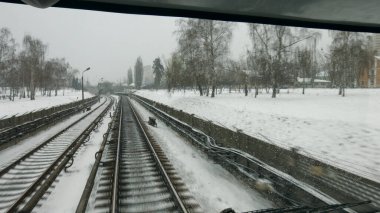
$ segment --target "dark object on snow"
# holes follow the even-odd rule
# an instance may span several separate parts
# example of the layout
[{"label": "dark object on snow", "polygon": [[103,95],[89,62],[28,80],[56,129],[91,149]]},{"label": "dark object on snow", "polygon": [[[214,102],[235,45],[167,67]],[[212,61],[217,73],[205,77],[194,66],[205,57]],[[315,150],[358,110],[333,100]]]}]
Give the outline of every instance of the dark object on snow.
[{"label": "dark object on snow", "polygon": [[88,111],[92,110],[91,109],[91,106],[90,106],[85,109]]},{"label": "dark object on snow", "polygon": [[232,208],[228,208],[223,210],[219,213],[235,213],[235,212]]},{"label": "dark object on snow", "polygon": [[152,126],[157,127],[157,123],[155,118],[151,117],[149,117],[149,119],[148,124]]}]

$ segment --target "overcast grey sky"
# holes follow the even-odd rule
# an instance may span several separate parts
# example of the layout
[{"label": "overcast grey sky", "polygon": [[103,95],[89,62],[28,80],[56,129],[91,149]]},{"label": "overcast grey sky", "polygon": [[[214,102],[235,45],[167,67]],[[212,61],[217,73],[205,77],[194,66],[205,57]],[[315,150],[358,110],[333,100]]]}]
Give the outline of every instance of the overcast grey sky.
[{"label": "overcast grey sky", "polygon": [[[48,58],[55,57],[65,57],[72,67],[82,70],[90,66],[92,70],[85,74],[92,83],[97,83],[102,76],[105,80],[118,81],[126,76],[128,67],[133,67],[137,57],[141,55],[144,65],[151,65],[155,57],[168,57],[175,49],[177,44],[174,32],[176,28],[175,22],[177,18],[153,16],[133,15],[58,8],[38,9],[30,6],[4,3],[0,3],[0,27],[6,27],[10,29],[17,42],[21,43],[24,34],[30,34],[48,44]],[[246,24],[240,23],[235,25],[231,47],[231,56],[236,59],[245,52],[249,45],[248,30]]]}]

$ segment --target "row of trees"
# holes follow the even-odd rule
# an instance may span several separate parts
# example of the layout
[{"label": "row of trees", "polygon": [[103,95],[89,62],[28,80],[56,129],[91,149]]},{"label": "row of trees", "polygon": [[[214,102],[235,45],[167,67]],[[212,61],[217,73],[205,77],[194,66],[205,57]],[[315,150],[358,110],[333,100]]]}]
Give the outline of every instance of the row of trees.
[{"label": "row of trees", "polygon": [[178,26],[178,31],[176,32],[178,36],[178,49],[166,62],[166,76],[168,89],[186,87],[196,86],[201,96],[206,92],[208,96],[211,90],[211,97],[215,96],[217,86],[221,83],[222,74],[225,70],[224,67],[224,63],[227,59],[229,49],[229,45],[232,37],[232,24],[228,22],[224,22],[211,20],[189,19],[180,19],[177,24]]},{"label": "row of trees", "polygon": [[35,38],[30,35],[25,35],[22,41],[21,49],[19,49],[20,44],[17,44],[10,31],[6,28],[0,28],[0,85],[4,94],[8,94],[9,100],[14,100],[15,97],[35,99],[36,90],[40,90],[43,95],[51,96],[53,91],[56,97],[60,88],[70,86],[77,89],[80,88],[80,84],[79,79],[75,77],[77,75],[78,71],[72,68],[64,58],[56,58],[46,59],[46,53],[48,46],[39,39]]},{"label": "row of trees", "polygon": [[[135,88],[139,89],[142,87],[143,81],[144,71],[142,59],[141,57],[138,57],[135,64],[133,72],[131,68],[128,69],[127,74],[128,77],[127,80],[128,85],[131,85],[133,83],[135,84]],[[161,59],[158,57],[154,59],[152,68],[154,76],[154,84],[153,86],[158,89],[161,85],[161,81],[164,75],[164,67],[161,62]]]},{"label": "row of trees", "polygon": [[[361,84],[361,77],[366,71],[371,70],[374,63],[375,50],[373,47],[372,37],[362,33],[347,32],[339,31],[331,31],[330,33],[332,36],[333,40],[330,46],[330,51],[325,56],[327,60],[326,63],[327,68],[331,82],[339,87],[339,94],[345,97],[345,88],[350,87],[355,87]],[[368,76],[372,73],[367,72]]]},{"label": "row of trees", "polygon": [[232,33],[233,24],[221,21],[194,19],[180,19],[177,23],[178,28],[176,32],[178,39],[178,48],[165,63],[166,74],[165,72],[166,82],[169,90],[176,89],[196,88],[201,96],[205,95],[215,97],[217,88],[242,88],[247,96],[249,89],[254,88],[256,97],[260,88],[271,91],[273,99],[282,87],[294,86],[298,78],[303,80],[302,85],[304,94],[306,83],[313,85],[318,74],[325,73],[327,80],[331,81],[330,86],[339,87],[339,94],[344,95],[344,88],[358,86],[361,74],[369,70],[373,62],[374,51],[371,45],[371,37],[363,33],[331,31],[332,43],[327,51],[318,49],[318,43],[321,38],[321,34],[315,30],[282,26],[255,24],[248,24],[250,37],[252,44],[252,49],[247,51],[245,55],[238,60],[232,60],[228,56]]}]

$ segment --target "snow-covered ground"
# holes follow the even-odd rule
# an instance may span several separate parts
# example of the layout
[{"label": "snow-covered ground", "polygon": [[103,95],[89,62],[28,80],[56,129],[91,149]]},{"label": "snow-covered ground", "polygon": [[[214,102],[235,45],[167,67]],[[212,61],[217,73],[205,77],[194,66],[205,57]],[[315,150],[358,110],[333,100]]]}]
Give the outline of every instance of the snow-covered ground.
[{"label": "snow-covered ground", "polygon": [[[234,176],[219,165],[214,163],[203,153],[188,142],[181,136],[165,125],[158,120],[158,128],[149,126],[148,128],[167,156],[193,196],[199,203],[205,212],[220,212],[226,208],[233,208],[236,212],[255,210],[273,207],[272,203],[264,198],[258,193],[239,181]],[[147,121],[148,116],[155,117],[138,103],[134,101],[132,101],[137,110]]]},{"label": "snow-covered ground", "polygon": [[251,94],[247,97],[242,93],[224,91],[215,98],[205,97],[200,97],[198,93],[191,91],[169,93],[165,90],[139,90],[136,94],[173,107],[195,115],[204,119],[210,120],[219,125],[235,130],[239,129],[248,134],[285,148],[296,147],[303,153],[373,180],[380,182],[380,89],[348,89],[346,98],[337,95],[337,89],[307,89],[303,96],[300,89],[282,90],[275,100],[263,91],[256,99]]},{"label": "snow-covered ground", "polygon": [[[2,98],[0,101],[0,119],[1,119],[15,115],[19,115],[23,114],[27,112],[36,111],[41,109],[48,108],[54,106],[65,104],[76,101],[81,100],[82,94],[81,96],[81,91],[77,90],[65,89],[63,97],[63,90],[59,91],[57,96],[50,96],[52,97],[42,96],[38,91],[36,94],[35,100],[31,101],[31,100],[27,98],[18,99],[17,96],[13,102],[8,99],[3,100]],[[84,96],[86,98],[92,97],[93,95],[85,91]]]}]

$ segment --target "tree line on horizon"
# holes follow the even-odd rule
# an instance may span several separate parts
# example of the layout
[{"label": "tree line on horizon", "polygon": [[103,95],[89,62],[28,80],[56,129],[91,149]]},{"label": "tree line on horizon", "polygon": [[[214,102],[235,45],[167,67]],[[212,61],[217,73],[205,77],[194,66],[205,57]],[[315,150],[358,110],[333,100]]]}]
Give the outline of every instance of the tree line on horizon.
[{"label": "tree line on horizon", "polygon": [[[236,88],[243,89],[246,96],[252,88],[255,93],[255,98],[261,89],[272,93],[273,99],[280,92],[280,88],[302,86],[304,94],[306,85],[305,79],[309,80],[312,87],[317,76],[324,73],[326,80],[330,81],[329,87],[339,88],[339,95],[345,96],[345,88],[351,88],[360,86],[360,76],[367,70],[371,69],[376,51],[372,46],[372,37],[368,34],[364,33],[337,31],[329,31],[332,41],[327,50],[317,49],[321,36],[319,31],[311,29],[248,23],[250,40],[253,47],[237,60],[229,58],[229,48],[232,36],[233,23],[221,21],[183,18],[176,21],[178,47],[165,62],[165,81],[168,90],[178,90],[194,89],[198,91],[200,96],[205,96],[215,97],[217,90],[221,91],[225,88],[231,89]],[[300,85],[295,85],[297,78],[304,79]]]},{"label": "tree line on horizon", "polygon": [[24,35],[20,50],[19,45],[15,40],[10,30],[6,28],[0,28],[0,85],[3,95],[8,93],[7,97],[12,101],[16,98],[14,97],[35,99],[36,90],[39,90],[43,96],[47,96],[58,95],[58,90],[65,87],[71,87],[75,89],[81,89],[81,82],[76,76],[79,72],[79,71],[71,67],[65,58],[53,58],[47,59],[46,56],[48,45],[39,39],[31,36],[32,35]]},{"label": "tree line on horizon", "polygon": [[[224,89],[242,89],[247,97],[249,91],[254,91],[255,97],[262,91],[271,92],[274,99],[282,87],[302,87],[304,94],[306,86],[314,86],[314,80],[322,74],[330,82],[329,87],[339,89],[339,94],[345,96],[345,88],[358,87],[364,72],[372,69],[375,52],[371,35],[364,33],[337,31],[329,31],[332,40],[327,50],[317,49],[321,36],[319,31],[311,29],[248,23],[251,46],[238,60],[232,59],[229,54],[234,24],[229,22],[210,20],[181,18],[176,21],[177,48],[168,58],[161,61],[160,57],[154,58],[152,67],[154,78],[152,85],[144,85],[144,67],[141,55],[137,58],[133,69],[128,69],[126,82],[130,85],[134,83],[135,88],[166,88],[170,90],[197,90],[200,96],[207,96],[214,97]],[[81,88],[81,83],[77,77],[79,71],[71,67],[65,58],[45,58],[48,45],[30,35],[24,35],[21,45],[17,44],[10,31],[6,28],[0,28],[0,85],[3,93],[7,93],[10,100],[14,100],[15,97],[35,99],[36,89],[46,96],[56,95],[59,89],[64,87]],[[299,77],[304,82],[298,82]]]},{"label": "tree line on horizon", "polygon": [[133,68],[129,68],[127,72],[127,84],[130,85],[134,82],[134,86],[136,89],[140,89],[144,86],[144,88],[159,88],[163,85],[161,83],[163,79],[164,75],[164,71],[165,69],[161,61],[160,57],[155,58],[152,63],[153,63],[152,68],[152,73],[154,76],[154,81],[152,85],[147,85],[143,85],[144,70],[144,66],[140,55],[136,60],[134,68],[134,70],[131,69]]}]

